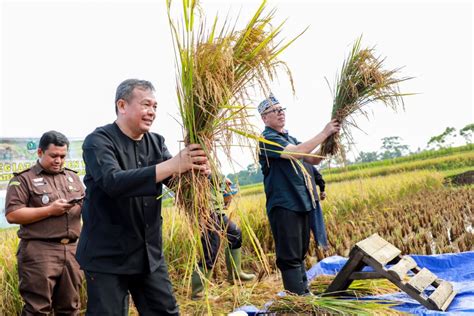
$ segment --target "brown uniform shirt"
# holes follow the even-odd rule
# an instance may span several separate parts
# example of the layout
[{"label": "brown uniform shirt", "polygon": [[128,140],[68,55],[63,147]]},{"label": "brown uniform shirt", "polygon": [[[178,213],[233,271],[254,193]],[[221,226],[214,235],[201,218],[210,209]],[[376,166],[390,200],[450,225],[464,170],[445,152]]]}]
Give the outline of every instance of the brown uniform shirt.
[{"label": "brown uniform shirt", "polygon": [[[41,207],[46,206],[58,199],[63,199],[70,200],[84,195],[84,189],[80,179],[75,171],[65,168],[59,174],[51,174],[46,172],[37,161],[36,165],[15,175],[9,183],[7,191],[5,209],[5,215],[24,207]],[[80,236],[81,225],[80,221],[82,202],[74,205],[67,213],[60,216],[52,216],[31,224],[21,225],[17,235],[23,239],[38,239],[42,240],[68,238],[74,240]]]}]

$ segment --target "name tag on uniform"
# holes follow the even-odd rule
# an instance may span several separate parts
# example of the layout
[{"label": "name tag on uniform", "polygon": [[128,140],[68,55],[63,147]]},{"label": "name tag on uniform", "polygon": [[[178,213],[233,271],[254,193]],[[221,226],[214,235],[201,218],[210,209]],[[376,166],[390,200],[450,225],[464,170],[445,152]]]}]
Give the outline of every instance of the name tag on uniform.
[{"label": "name tag on uniform", "polygon": [[41,177],[42,178],[37,178],[33,179],[33,184],[35,187],[44,185],[47,183],[43,180],[45,179]]}]

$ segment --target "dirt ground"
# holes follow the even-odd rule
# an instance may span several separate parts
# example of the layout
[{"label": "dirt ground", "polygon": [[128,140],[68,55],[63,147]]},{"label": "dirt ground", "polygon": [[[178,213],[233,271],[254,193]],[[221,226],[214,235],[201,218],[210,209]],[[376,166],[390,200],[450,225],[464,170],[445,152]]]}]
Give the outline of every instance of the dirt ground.
[{"label": "dirt ground", "polygon": [[454,176],[449,178],[451,184],[456,185],[469,185],[474,184],[474,170],[472,170]]}]

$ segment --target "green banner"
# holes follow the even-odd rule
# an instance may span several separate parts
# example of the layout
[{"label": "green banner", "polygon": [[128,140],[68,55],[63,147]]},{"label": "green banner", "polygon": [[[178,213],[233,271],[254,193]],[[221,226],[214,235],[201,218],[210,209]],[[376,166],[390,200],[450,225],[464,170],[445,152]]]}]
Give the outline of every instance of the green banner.
[{"label": "green banner", "polygon": [[[13,177],[13,173],[20,172],[32,166],[36,163],[39,138],[0,138],[0,190],[5,190],[8,184],[9,180]],[[82,146],[83,140],[70,139],[70,144],[67,159],[66,157],[65,167],[72,169],[78,172],[81,177],[85,174],[85,165],[82,159]]]}]

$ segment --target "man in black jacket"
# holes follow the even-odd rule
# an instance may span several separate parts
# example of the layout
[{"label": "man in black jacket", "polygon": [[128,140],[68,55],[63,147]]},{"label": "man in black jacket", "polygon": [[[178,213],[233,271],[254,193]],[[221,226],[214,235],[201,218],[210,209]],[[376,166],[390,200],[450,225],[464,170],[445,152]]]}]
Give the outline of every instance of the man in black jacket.
[{"label": "man in black jacket", "polygon": [[178,308],[173,292],[162,250],[162,228],[161,205],[162,183],[167,184],[171,177],[193,169],[208,173],[207,159],[199,145],[190,145],[173,158],[170,154],[161,135],[149,132],[151,126],[155,118],[157,103],[153,86],[149,81],[130,79],[121,83],[117,89],[115,103],[117,119],[114,123],[98,128],[86,138],[83,144],[83,155],[86,166],[86,174],[84,180],[86,187],[86,196],[83,207],[83,227],[77,251],[77,258],[86,275],[88,299],[87,315],[122,315],[127,309],[128,291],[131,295],[140,315],[178,315]]}]

